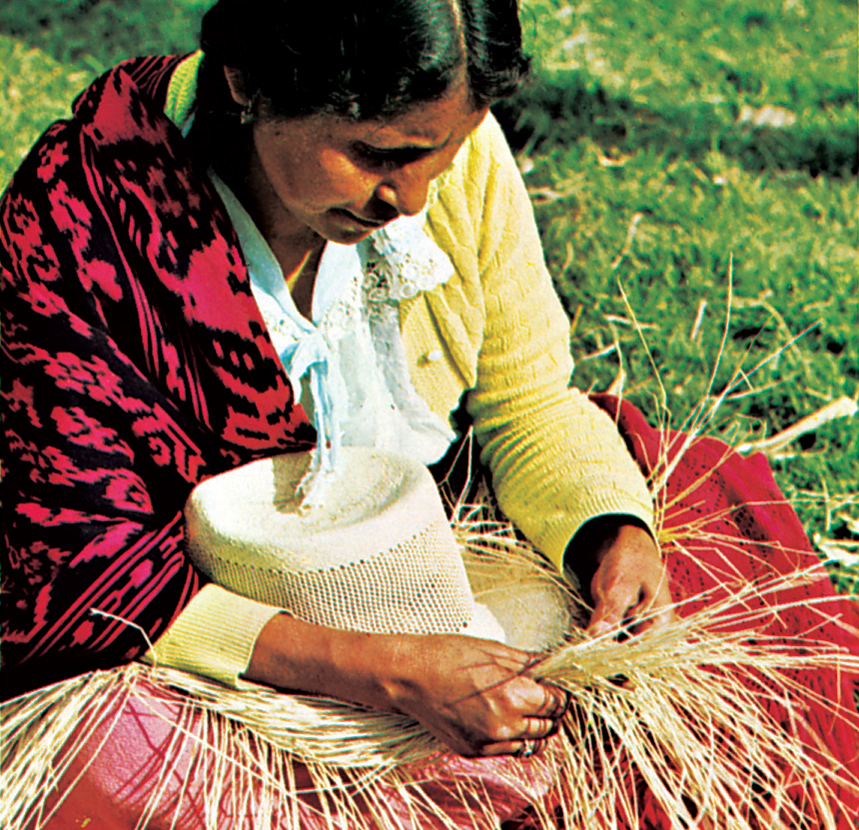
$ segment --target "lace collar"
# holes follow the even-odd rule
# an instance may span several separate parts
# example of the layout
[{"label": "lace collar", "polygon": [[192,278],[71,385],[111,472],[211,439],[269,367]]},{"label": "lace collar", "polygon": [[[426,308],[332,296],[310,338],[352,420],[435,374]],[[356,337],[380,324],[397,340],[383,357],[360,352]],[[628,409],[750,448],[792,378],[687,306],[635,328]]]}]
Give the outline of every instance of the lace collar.
[{"label": "lace collar", "polygon": [[209,174],[232,220],[247,263],[253,293],[277,352],[299,400],[306,384],[318,440],[307,475],[300,484],[304,508],[322,503],[330,478],[340,466],[341,445],[362,444],[406,453],[427,464],[441,457],[455,436],[448,425],[433,413],[413,388],[399,327],[398,303],[440,285],[455,273],[449,259],[426,231],[426,210],[413,217],[401,217],[351,247],[328,242],[319,263],[310,321],[303,318],[295,307],[274,254],[235,195],[213,170]]},{"label": "lace collar", "polygon": [[407,300],[422,292],[430,290],[447,281],[453,274],[454,270],[449,258],[430,235],[426,226],[427,207],[415,216],[403,216],[376,231],[356,246],[365,280],[364,284],[366,299],[369,304]]}]

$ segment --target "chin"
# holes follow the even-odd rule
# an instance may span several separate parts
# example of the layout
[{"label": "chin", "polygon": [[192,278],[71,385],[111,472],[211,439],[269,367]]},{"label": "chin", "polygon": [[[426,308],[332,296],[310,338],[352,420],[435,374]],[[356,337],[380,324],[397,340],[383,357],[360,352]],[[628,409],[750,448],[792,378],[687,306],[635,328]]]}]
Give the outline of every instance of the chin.
[{"label": "chin", "polygon": [[325,222],[312,229],[326,240],[340,244],[346,245],[355,244],[367,238],[375,229],[337,222]]},{"label": "chin", "polygon": [[367,225],[354,218],[347,210],[334,208],[316,217],[316,221],[311,225],[315,231],[326,239],[341,244],[355,244],[365,239],[372,233],[388,224],[386,220],[375,225]]},{"label": "chin", "polygon": [[373,231],[368,229],[354,230],[344,230],[341,229],[321,234],[326,240],[343,245],[351,245],[359,243],[368,237]]}]

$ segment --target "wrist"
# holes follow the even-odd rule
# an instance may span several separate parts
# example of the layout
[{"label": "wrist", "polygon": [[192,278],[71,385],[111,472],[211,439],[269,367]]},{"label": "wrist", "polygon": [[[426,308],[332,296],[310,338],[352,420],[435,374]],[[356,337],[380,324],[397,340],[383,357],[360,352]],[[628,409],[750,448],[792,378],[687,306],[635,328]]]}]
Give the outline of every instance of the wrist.
[{"label": "wrist", "polygon": [[636,516],[625,514],[609,514],[594,518],[582,525],[567,545],[564,559],[565,565],[574,569],[580,564],[591,563],[598,564],[604,554],[621,535],[638,535],[645,534],[652,540],[653,536],[648,526]]},{"label": "wrist", "polygon": [[333,697],[387,710],[394,708],[393,697],[397,686],[391,675],[391,668],[399,664],[395,658],[400,637],[330,628],[306,622],[282,612],[268,622],[259,634],[245,675],[247,679],[289,691]]}]

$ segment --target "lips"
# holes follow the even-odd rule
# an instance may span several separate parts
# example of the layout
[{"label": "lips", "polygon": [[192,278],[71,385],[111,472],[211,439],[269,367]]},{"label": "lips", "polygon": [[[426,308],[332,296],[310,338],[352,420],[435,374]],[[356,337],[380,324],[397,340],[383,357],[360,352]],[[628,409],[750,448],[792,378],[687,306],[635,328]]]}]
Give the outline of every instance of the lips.
[{"label": "lips", "polygon": [[389,223],[394,218],[381,220],[374,220],[366,219],[355,214],[350,211],[343,209],[335,209],[331,212],[338,216],[365,228],[372,229],[378,229]]}]

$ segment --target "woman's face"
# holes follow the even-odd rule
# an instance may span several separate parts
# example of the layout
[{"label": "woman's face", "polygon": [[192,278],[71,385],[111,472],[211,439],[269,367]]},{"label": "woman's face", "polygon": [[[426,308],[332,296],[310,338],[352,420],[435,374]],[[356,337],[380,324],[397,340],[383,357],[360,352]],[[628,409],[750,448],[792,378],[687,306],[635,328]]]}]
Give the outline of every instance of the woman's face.
[{"label": "woman's face", "polygon": [[414,215],[424,207],[430,181],[446,169],[470,132],[478,126],[487,111],[473,109],[465,81],[451,88],[442,99],[413,106],[404,114],[391,119],[358,122],[334,115],[316,115],[293,119],[266,118],[264,111],[253,127],[253,148],[248,185],[257,208],[268,228],[284,236],[311,230],[323,238],[343,244],[355,244],[377,228],[402,215]]}]

